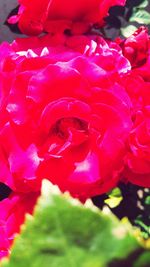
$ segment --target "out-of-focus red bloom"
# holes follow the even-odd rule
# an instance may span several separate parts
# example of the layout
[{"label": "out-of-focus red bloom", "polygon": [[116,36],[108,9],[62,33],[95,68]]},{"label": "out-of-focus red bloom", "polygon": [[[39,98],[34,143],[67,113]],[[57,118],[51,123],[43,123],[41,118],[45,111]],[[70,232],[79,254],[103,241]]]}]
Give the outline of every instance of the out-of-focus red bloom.
[{"label": "out-of-focus red bloom", "polygon": [[94,1],[88,0],[78,0],[74,1],[66,0],[65,1],[61,0],[20,0],[19,2],[21,5],[17,16],[14,16],[9,19],[9,23],[15,23],[19,21],[19,27],[22,32],[28,35],[38,35],[44,31],[52,33],[54,32],[63,31],[67,29],[71,29],[73,33],[82,33],[88,30],[89,27],[95,23],[97,23],[102,26],[104,22],[104,17],[106,17],[108,13],[109,7],[116,5],[124,5],[126,0],[92,0]]},{"label": "out-of-focus red bloom", "polygon": [[148,29],[142,26],[132,35],[128,38],[121,42],[120,45],[122,49],[124,56],[129,59],[130,62],[132,66],[133,70],[132,69],[132,74],[140,76],[146,81],[150,81],[150,76],[149,72],[150,66],[150,39],[148,33]]},{"label": "out-of-focus red bloom", "polygon": [[69,190],[73,196],[83,199],[106,192],[116,185],[123,167],[123,158],[126,152],[126,141],[132,126],[130,108],[131,110],[131,102],[123,86],[119,84],[120,79],[130,70],[130,64],[122,55],[117,45],[113,43],[108,44],[103,38],[94,36],[90,37],[80,36],[69,37],[62,35],[52,37],[48,35],[41,38],[18,39],[12,45],[2,44],[1,49],[1,65],[0,74],[6,79],[10,80],[9,85],[4,95],[4,100],[1,108],[5,115],[0,132],[0,140],[1,162],[3,173],[0,179],[15,191],[24,192],[39,191],[41,178],[47,178],[60,187],[62,191]]},{"label": "out-of-focus red bloom", "polygon": [[122,50],[124,55],[130,62],[133,68],[134,67],[138,67],[142,65],[147,61],[149,54],[149,42],[148,29],[142,26],[136,31],[135,31],[133,35],[126,39],[121,43]]},{"label": "out-of-focus red bloom", "polygon": [[5,257],[3,256],[8,256],[10,252],[10,245],[11,247],[13,241],[16,234],[19,233],[21,224],[24,222],[25,214],[28,213],[32,213],[35,204],[38,196],[38,193],[21,194],[16,194],[12,193],[10,197],[5,199],[4,200],[0,202],[0,258]]}]

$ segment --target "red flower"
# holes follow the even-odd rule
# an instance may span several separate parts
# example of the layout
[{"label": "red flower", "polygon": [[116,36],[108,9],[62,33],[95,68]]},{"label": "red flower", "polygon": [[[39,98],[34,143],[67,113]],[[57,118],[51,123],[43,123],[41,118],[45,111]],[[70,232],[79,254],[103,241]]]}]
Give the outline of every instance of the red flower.
[{"label": "red flower", "polygon": [[132,125],[130,110],[131,104],[128,96],[123,87],[117,83],[130,69],[128,61],[123,57],[117,45],[112,43],[108,44],[102,38],[81,36],[76,37],[54,36],[54,37],[47,36],[40,38],[20,39],[12,44],[6,52],[6,45],[2,45],[0,50],[3,56],[1,60],[1,74],[11,80],[3,106],[3,111],[7,114],[0,132],[1,165],[4,173],[1,179],[16,191],[39,191],[41,179],[46,178],[59,185],[62,191],[69,190],[73,196],[77,196],[83,199],[106,192],[116,185],[123,167],[123,158],[126,152],[126,140]]},{"label": "red flower", "polygon": [[146,106],[150,105],[150,84],[149,82],[145,82],[143,78],[140,76],[135,74],[135,71],[132,70],[130,73],[122,78],[121,77],[121,81],[120,81],[125,88],[129,96],[132,103],[132,117],[134,122],[135,120],[135,118],[138,111],[143,111],[143,108]]},{"label": "red flower", "polygon": [[146,62],[148,57],[149,43],[148,29],[142,26],[136,31],[135,31],[133,35],[126,39],[121,43],[121,45],[123,52],[124,56],[129,59],[130,63],[131,63],[132,67],[138,67],[142,65]]},{"label": "red flower", "polygon": [[93,0],[95,1],[87,0],[78,0],[74,1],[66,0],[65,1],[59,0],[42,0],[44,1],[38,0],[19,0],[20,4],[21,4],[18,15],[10,18],[9,21],[11,23],[15,23],[19,20],[19,27],[22,32],[29,35],[37,35],[44,31],[51,32],[57,32],[61,30],[70,29],[75,33],[81,33],[87,31],[90,25],[94,23],[99,23],[101,26],[104,22],[104,19],[107,15],[110,7],[116,5],[125,5],[125,0]]},{"label": "red flower", "polygon": [[136,115],[136,121],[134,125],[134,127],[130,134],[129,140],[130,152],[127,154],[125,162],[126,162],[126,166],[124,174],[125,178],[129,180],[131,182],[138,185],[146,187],[150,187],[150,106],[146,106],[148,107],[145,107],[143,113],[142,111],[138,111]]},{"label": "red flower", "polygon": [[132,74],[134,73],[134,75],[138,75],[144,78],[145,81],[150,81],[149,69],[150,67],[150,39],[148,33],[148,29],[142,26],[132,35],[128,38],[126,39],[120,44],[124,55],[130,62],[133,69]]},{"label": "red flower", "polygon": [[20,225],[24,222],[25,214],[28,213],[32,213],[35,204],[38,196],[38,193],[22,194],[16,194],[12,193],[10,197],[5,199],[4,200],[0,202],[0,258],[9,255],[10,251],[10,246],[11,246],[15,236],[20,230]]},{"label": "red flower", "polygon": [[135,184],[146,187],[150,187],[150,122],[150,70],[150,43],[148,33],[146,28],[140,27],[133,35],[125,40],[121,45],[123,50],[123,54],[129,59],[132,66],[132,69],[129,75],[128,75],[122,79],[122,83],[124,86],[132,102],[132,112],[133,128],[129,136],[128,143],[129,149],[127,154],[125,158],[125,168],[124,172],[123,177],[129,181]]}]

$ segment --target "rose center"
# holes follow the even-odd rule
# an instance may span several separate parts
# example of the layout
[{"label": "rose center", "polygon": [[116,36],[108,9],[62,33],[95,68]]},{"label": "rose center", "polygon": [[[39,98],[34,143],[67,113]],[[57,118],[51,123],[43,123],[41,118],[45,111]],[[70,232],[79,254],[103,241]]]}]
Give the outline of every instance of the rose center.
[{"label": "rose center", "polygon": [[8,186],[3,183],[0,183],[0,201],[6,198],[8,198],[12,191]]},{"label": "rose center", "polygon": [[76,118],[72,118],[68,117],[70,118],[63,118],[57,121],[55,125],[53,126],[51,130],[52,130],[53,134],[55,134],[61,138],[63,139],[67,139],[69,137],[70,133],[70,132],[79,133],[83,133],[87,135],[88,133],[88,126],[87,122],[84,121],[80,119]]},{"label": "rose center", "polygon": [[47,144],[47,149],[48,153],[56,154],[59,155],[66,151],[67,150],[73,148],[73,147],[81,145],[87,141],[89,136],[88,126],[87,122],[81,119],[73,117],[74,118],[70,117],[66,118],[63,118],[57,121],[50,129]]}]

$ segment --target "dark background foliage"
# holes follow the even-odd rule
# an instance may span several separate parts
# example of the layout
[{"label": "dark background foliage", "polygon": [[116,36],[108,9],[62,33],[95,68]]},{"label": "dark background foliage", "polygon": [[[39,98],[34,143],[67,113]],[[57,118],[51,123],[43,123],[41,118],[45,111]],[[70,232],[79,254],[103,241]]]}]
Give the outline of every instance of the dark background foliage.
[{"label": "dark background foliage", "polygon": [[[140,0],[128,0],[126,1],[126,5],[125,7],[119,6],[117,6],[110,8],[109,14],[111,15],[105,19],[106,21],[106,25],[104,28],[104,32],[106,36],[112,39],[113,39],[121,35],[123,36],[123,31],[121,30],[127,27],[127,26],[132,25],[136,27],[138,27],[145,24],[146,21],[146,26],[150,29],[150,1]],[[141,23],[137,23],[136,18],[135,21],[130,22],[132,21],[129,20],[133,20],[133,15],[135,18],[138,11],[139,17],[141,14]]]}]

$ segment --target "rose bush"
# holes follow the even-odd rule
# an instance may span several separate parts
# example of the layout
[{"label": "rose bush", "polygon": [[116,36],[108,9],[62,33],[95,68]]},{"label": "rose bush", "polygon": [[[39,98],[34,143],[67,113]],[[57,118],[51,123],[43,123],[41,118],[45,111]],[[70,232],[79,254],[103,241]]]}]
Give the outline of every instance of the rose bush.
[{"label": "rose bush", "polygon": [[89,197],[106,192],[116,185],[123,167],[123,160],[127,150],[126,141],[132,126],[131,115],[131,102],[124,88],[118,81],[130,70],[130,64],[123,56],[118,46],[114,43],[107,43],[102,37],[88,36],[68,37],[64,35],[53,36],[47,35],[40,38],[36,37],[16,40],[11,45],[2,44],[0,49],[1,63],[0,72],[3,83],[8,85],[0,89],[4,99],[1,105],[1,115],[3,119],[0,131],[0,147],[1,167],[3,171],[0,175],[0,180],[17,192],[25,192],[38,191],[42,178],[47,178],[55,184],[59,185],[62,191],[69,190],[72,195],[84,200]]},{"label": "rose bush", "polygon": [[[0,202],[0,257],[8,255],[15,236],[20,230],[20,226],[24,221],[26,212],[32,214],[34,206],[40,191],[43,178],[49,179],[53,184],[58,185],[62,192],[69,191],[73,197],[79,198],[83,202],[88,198],[107,192],[117,185],[119,181],[129,182],[146,187],[150,187],[150,86],[149,55],[150,44],[147,29],[142,27],[126,40],[115,42],[108,41],[90,31],[94,27],[100,27],[104,25],[104,19],[108,13],[109,8],[114,5],[124,5],[126,0],[117,0],[111,1],[101,0],[87,1],[83,0],[74,2],[55,0],[20,0],[18,14],[8,19],[10,23],[18,23],[20,30],[24,33],[29,35],[49,34],[41,36],[15,40],[12,44],[3,43],[0,48],[0,182],[8,186],[11,190],[10,196]],[[89,35],[81,35],[86,32]]]},{"label": "rose bush", "polygon": [[63,31],[66,29],[71,29],[73,33],[83,32],[87,31],[91,24],[98,23],[100,26],[104,24],[104,19],[107,15],[110,7],[116,5],[124,5],[126,0],[115,0],[111,1],[101,0],[93,0],[95,1],[87,0],[78,0],[74,1],[64,0],[66,1],[58,0],[43,0],[45,1],[37,0],[19,0],[20,8],[17,16],[14,16],[9,19],[9,23],[15,23],[19,21],[19,27],[22,32],[28,35],[38,35],[44,31],[52,33],[54,32]]}]

